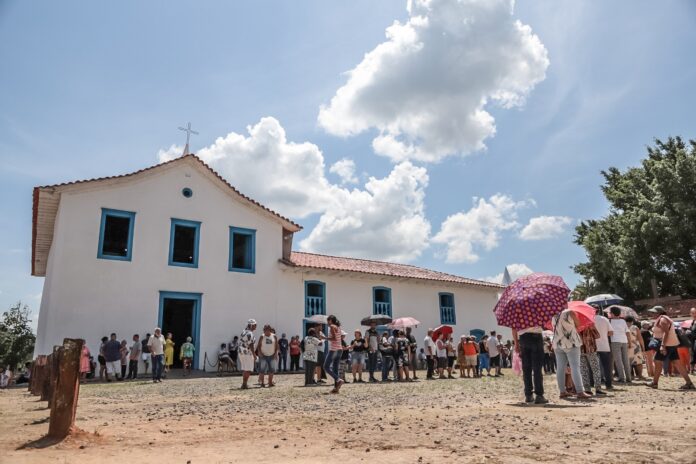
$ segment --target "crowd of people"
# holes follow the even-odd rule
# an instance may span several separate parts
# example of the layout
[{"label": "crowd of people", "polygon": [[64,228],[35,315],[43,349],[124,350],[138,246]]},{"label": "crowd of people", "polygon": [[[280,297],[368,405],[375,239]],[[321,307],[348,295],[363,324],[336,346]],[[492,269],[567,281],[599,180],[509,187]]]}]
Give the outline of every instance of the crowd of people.
[{"label": "crowd of people", "polygon": [[[242,372],[242,389],[249,389],[249,377],[256,373],[260,387],[273,387],[275,372],[295,372],[304,369],[304,386],[324,385],[329,377],[333,382],[332,393],[338,393],[345,383],[411,382],[418,379],[417,370],[425,370],[425,380],[460,378],[500,377],[502,368],[517,366],[524,382],[525,401],[546,404],[543,375],[556,375],[561,398],[602,396],[616,384],[628,384],[638,380],[648,380],[647,386],[657,389],[661,376],[681,376],[685,382],[681,389],[696,390],[689,376],[696,371],[696,308],[691,309],[692,322],[683,330],[669,318],[663,308],[658,306],[648,310],[654,320],[638,322],[631,315],[624,317],[619,307],[598,309],[592,324],[582,327],[577,313],[567,308],[553,319],[551,328],[535,327],[513,331],[513,339],[504,343],[501,335],[493,331],[479,338],[464,334],[456,341],[451,331],[429,329],[420,347],[410,327],[399,330],[385,330],[374,322],[365,330],[355,329],[350,340],[335,315],[328,316],[327,325],[319,324],[309,327],[305,337],[277,335],[273,327],[265,325],[258,339],[255,334],[257,323],[251,318],[240,335],[221,345],[217,357],[219,369]],[[150,368],[153,383],[161,382],[174,364],[175,346],[171,332],[164,336],[160,327],[142,337],[135,333],[130,344],[124,339],[119,340],[115,333],[102,338],[96,363],[85,343],[82,353],[80,369],[82,376],[111,382],[138,378],[139,360],[143,362],[146,377]],[[178,349],[185,375],[192,367],[195,349],[190,336]],[[0,371],[0,387],[29,380],[30,363],[15,380],[9,367]]]}]

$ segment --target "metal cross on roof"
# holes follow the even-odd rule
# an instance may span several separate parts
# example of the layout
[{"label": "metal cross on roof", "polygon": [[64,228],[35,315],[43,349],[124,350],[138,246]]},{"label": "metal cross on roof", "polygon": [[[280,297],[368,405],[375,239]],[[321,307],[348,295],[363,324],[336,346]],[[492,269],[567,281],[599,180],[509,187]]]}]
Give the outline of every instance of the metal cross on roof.
[{"label": "metal cross on roof", "polygon": [[185,145],[183,153],[184,156],[188,154],[189,154],[189,148],[190,136],[191,134],[198,135],[200,134],[196,131],[191,129],[191,124],[189,121],[186,128],[180,126],[178,129],[187,133],[186,145]]}]

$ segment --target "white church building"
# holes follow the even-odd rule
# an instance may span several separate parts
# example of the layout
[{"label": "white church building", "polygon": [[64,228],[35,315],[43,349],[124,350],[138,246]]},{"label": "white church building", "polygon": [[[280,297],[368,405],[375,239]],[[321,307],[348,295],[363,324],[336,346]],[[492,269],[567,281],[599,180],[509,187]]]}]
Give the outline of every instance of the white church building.
[{"label": "white church building", "polygon": [[195,368],[204,369],[204,352],[214,361],[220,344],[239,334],[250,317],[256,319],[260,325],[269,324],[288,336],[304,334],[304,318],[314,314],[336,314],[351,337],[363,317],[373,314],[388,314],[394,317],[411,316],[423,322],[414,332],[421,341],[427,328],[443,324],[453,325],[455,336],[496,329],[496,322],[492,311],[503,286],[408,265],[292,251],[293,234],[301,230],[299,225],[243,195],[195,155],[187,155],[177,159],[125,175],[37,187],[33,191],[32,252],[32,275],[45,277],[38,326],[36,354],[48,353],[66,337],[84,338],[96,358],[101,337],[116,332],[119,338],[129,340],[137,332],[141,337],[160,325],[164,332],[172,331],[178,348],[186,336],[192,336],[196,349]]}]

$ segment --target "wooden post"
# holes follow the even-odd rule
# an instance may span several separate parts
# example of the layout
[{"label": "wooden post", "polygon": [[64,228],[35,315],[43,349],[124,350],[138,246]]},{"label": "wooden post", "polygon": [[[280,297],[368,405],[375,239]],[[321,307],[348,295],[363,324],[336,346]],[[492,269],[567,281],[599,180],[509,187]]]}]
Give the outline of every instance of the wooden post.
[{"label": "wooden post", "polygon": [[50,363],[50,369],[48,397],[48,407],[52,408],[55,391],[58,378],[59,365],[60,359],[59,361],[60,352],[63,348],[60,346],[54,346],[52,357]]},{"label": "wooden post", "polygon": [[50,383],[51,375],[52,361],[54,356],[55,355],[51,354],[46,357],[46,363],[43,367],[42,371],[42,375],[40,379],[40,383],[38,386],[40,390],[40,401],[50,401]]},{"label": "wooden post", "polygon": [[58,439],[66,438],[74,426],[75,416],[79,395],[80,361],[84,339],[70,339],[66,338],[57,353],[57,360],[56,379],[51,410],[48,436]]}]

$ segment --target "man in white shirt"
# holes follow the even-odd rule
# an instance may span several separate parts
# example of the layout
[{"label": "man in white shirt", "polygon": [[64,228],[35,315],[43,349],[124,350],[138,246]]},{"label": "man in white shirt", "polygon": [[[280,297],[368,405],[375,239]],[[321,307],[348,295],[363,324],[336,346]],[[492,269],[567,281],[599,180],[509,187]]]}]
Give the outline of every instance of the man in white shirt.
[{"label": "man in white shirt", "polygon": [[619,383],[631,383],[631,367],[628,355],[628,351],[632,348],[629,337],[629,330],[625,321],[621,316],[621,309],[613,305],[610,309],[610,322],[612,327],[613,333],[611,340],[611,351],[614,363],[616,367],[619,379]]},{"label": "man in white shirt", "polygon": [[607,318],[602,315],[602,312],[600,308],[594,318],[595,326],[600,335],[600,337],[596,340],[597,350],[600,360],[600,366],[605,385],[607,390],[613,389],[612,383],[613,379],[613,361],[609,339],[613,334],[613,330],[611,324]]},{"label": "man in white shirt", "polygon": [[165,340],[161,333],[161,329],[159,327],[155,329],[153,334],[148,341],[148,347],[149,347],[152,360],[152,370],[153,382],[157,383],[161,382],[161,379],[163,367],[164,351]]},{"label": "man in white shirt", "polygon": [[501,373],[500,346],[501,344],[496,335],[496,331],[491,331],[491,335],[487,343],[488,351],[489,351],[490,365],[491,368],[495,368],[495,377],[499,377]]},{"label": "man in white shirt", "polygon": [[436,346],[432,338],[433,333],[433,329],[428,329],[427,334],[424,340],[424,345],[426,360],[427,367],[427,371],[426,380],[433,380],[434,369],[434,365],[436,357]]}]

